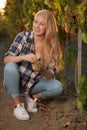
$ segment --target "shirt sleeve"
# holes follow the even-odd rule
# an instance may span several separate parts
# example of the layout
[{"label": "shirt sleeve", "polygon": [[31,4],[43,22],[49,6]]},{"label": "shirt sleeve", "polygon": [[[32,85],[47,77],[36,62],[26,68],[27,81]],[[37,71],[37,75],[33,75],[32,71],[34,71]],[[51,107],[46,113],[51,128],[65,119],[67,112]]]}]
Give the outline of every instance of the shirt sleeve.
[{"label": "shirt sleeve", "polygon": [[9,55],[10,56],[15,56],[19,55],[24,43],[25,39],[25,37],[24,32],[19,33],[14,39],[13,42],[10,47],[8,51],[6,52],[4,56],[5,56],[5,57]]}]

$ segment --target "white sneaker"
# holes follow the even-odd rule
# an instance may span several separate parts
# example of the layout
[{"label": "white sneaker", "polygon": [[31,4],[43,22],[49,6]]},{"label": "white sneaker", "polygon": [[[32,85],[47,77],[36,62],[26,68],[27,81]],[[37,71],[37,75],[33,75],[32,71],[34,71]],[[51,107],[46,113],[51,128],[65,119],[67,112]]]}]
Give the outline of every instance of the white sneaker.
[{"label": "white sneaker", "polygon": [[25,110],[24,105],[23,103],[19,104],[18,104],[16,108],[14,108],[13,114],[17,119],[22,120],[29,120],[30,116],[29,116],[27,111]]},{"label": "white sneaker", "polygon": [[26,98],[27,107],[27,111],[30,112],[34,112],[34,113],[38,112],[36,101],[38,100],[34,99],[34,100],[28,96]]}]

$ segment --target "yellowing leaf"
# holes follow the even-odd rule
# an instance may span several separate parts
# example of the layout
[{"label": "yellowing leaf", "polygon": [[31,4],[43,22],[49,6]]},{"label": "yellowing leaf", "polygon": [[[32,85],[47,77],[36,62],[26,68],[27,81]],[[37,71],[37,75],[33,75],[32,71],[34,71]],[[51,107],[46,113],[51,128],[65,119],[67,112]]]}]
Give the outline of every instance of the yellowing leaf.
[{"label": "yellowing leaf", "polygon": [[59,2],[57,1],[55,1],[54,4],[55,8],[59,10],[60,11],[61,11],[61,7]]},{"label": "yellowing leaf", "polygon": [[48,7],[51,7],[50,1],[48,0],[46,0],[44,1],[47,6],[48,4]]}]

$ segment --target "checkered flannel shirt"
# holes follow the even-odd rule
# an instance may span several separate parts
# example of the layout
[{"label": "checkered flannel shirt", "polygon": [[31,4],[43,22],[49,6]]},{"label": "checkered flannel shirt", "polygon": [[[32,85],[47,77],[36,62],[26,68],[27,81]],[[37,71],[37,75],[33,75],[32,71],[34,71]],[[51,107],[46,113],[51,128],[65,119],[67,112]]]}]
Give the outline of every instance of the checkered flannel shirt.
[{"label": "checkered flannel shirt", "polygon": [[[15,40],[14,38],[13,42],[10,47],[8,51],[8,52],[5,53],[5,56],[14,56],[23,55],[31,53],[34,53],[34,42],[33,31],[24,31],[20,33],[15,37]],[[25,86],[26,88],[26,93],[29,93],[30,87],[34,85],[35,83],[35,81],[36,83],[38,78],[38,81],[41,77],[39,73],[39,72],[32,70],[32,64],[30,62],[26,61],[21,61],[23,62],[18,63],[20,72],[20,75],[22,86]],[[54,66],[53,63],[49,65],[49,69],[53,71]]]}]

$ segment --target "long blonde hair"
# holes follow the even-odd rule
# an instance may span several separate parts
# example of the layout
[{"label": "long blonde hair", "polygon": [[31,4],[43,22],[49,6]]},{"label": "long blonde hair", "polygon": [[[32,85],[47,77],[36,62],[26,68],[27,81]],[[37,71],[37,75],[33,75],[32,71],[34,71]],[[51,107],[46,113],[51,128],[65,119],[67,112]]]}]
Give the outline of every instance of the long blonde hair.
[{"label": "long blonde hair", "polygon": [[62,55],[59,45],[58,34],[58,30],[57,26],[56,21],[52,13],[49,11],[45,9],[41,10],[38,12],[37,13],[35,16],[36,17],[39,15],[43,16],[46,20],[46,31],[43,41],[43,58],[42,56],[44,64],[44,68],[46,68],[52,61],[53,60],[54,60],[56,69],[58,70],[59,69],[61,65],[60,66],[61,61],[60,63],[62,56]]}]

